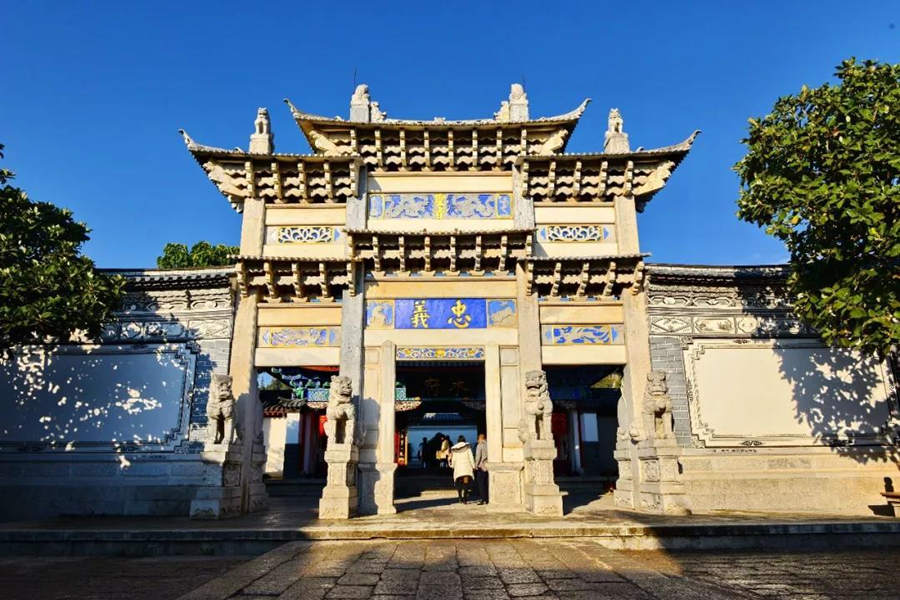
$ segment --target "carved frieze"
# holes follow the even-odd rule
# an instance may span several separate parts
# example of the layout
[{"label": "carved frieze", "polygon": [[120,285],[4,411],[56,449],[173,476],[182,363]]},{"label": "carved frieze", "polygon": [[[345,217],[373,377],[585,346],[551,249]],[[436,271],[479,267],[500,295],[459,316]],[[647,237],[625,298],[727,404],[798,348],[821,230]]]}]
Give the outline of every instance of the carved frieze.
[{"label": "carved frieze", "polygon": [[650,322],[651,334],[657,334],[714,337],[810,337],[816,335],[816,331],[789,313],[757,314],[739,314],[735,315],[723,314],[667,314],[654,316],[651,311]]},{"label": "carved frieze", "polygon": [[512,202],[509,194],[486,193],[454,194],[443,193],[421,194],[369,194],[369,218],[380,219],[500,219],[512,217]]},{"label": "carved frieze", "polygon": [[272,242],[279,244],[299,244],[332,243],[338,242],[341,237],[341,232],[337,227],[327,226],[286,226],[282,227],[273,228]]},{"label": "carved frieze", "polygon": [[537,239],[542,242],[610,242],[614,241],[613,229],[609,226],[593,224],[587,225],[546,225],[537,227]]},{"label": "carved frieze", "polygon": [[422,360],[484,360],[484,348],[479,346],[452,346],[448,347],[397,347],[396,352],[396,360],[413,360],[417,361]]}]

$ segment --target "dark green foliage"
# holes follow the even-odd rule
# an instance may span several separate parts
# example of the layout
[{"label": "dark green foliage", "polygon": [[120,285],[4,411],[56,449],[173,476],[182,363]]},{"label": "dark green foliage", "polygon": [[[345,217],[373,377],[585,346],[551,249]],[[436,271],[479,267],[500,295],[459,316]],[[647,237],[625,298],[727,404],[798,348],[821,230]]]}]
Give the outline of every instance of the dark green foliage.
[{"label": "dark green foliage", "polygon": [[840,84],[810,89],[804,86],[797,95],[779,98],[769,116],[750,120],[747,155],[734,166],[741,180],[738,217],[766,228],[766,232],[784,241],[791,255],[792,273],[789,280],[797,314],[817,329],[828,344],[857,348],[884,357],[900,339],[900,66],[866,61],[861,64],[851,59],[842,63],[835,72]]},{"label": "dark green foliage", "polygon": [[157,266],[161,269],[172,269],[223,266],[233,264],[233,260],[229,259],[227,255],[239,253],[239,247],[220,244],[214,246],[205,241],[199,241],[189,249],[185,244],[175,243],[167,243],[164,248],[163,255],[157,258]]},{"label": "dark green foliage", "polygon": [[92,339],[99,335],[102,323],[110,319],[112,311],[119,306],[125,279],[96,272],[93,261],[80,254],[81,245],[88,240],[89,229],[83,224],[74,221],[71,212],[48,203],[30,201],[24,191],[8,183],[15,176],[10,170],[0,169],[0,350],[7,350],[14,345],[68,341],[76,331]]}]

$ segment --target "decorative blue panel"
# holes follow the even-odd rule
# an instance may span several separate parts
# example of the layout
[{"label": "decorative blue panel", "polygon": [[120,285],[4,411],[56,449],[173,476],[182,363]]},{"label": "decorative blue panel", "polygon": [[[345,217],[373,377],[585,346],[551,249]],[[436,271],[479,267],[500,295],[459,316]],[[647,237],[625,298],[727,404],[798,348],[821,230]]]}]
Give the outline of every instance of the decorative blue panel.
[{"label": "decorative blue panel", "polygon": [[366,301],[366,327],[373,328],[392,328],[394,324],[394,300],[387,300],[385,301]]},{"label": "decorative blue panel", "polygon": [[506,300],[487,300],[487,306],[488,324],[492,327],[515,327],[517,322],[516,317],[516,301],[511,299]]},{"label": "decorative blue panel", "polygon": [[607,324],[603,325],[546,325],[542,326],[543,345],[567,345],[571,344],[602,345],[620,344],[625,343],[621,324]]},{"label": "decorative blue panel", "polygon": [[260,346],[274,347],[334,346],[340,345],[340,327],[260,327]]},{"label": "decorative blue panel", "polygon": [[457,346],[455,347],[398,347],[396,350],[396,358],[399,360],[484,360],[484,348],[476,346]]},{"label": "decorative blue panel", "polygon": [[369,218],[382,219],[484,219],[511,218],[512,214],[511,197],[507,194],[486,193],[482,194],[407,194],[375,194],[369,196]]}]

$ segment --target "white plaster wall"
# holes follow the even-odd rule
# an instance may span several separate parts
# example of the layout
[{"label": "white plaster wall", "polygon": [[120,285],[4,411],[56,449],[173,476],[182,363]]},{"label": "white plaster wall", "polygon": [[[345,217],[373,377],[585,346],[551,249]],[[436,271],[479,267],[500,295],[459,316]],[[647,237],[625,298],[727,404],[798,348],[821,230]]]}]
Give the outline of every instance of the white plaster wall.
[{"label": "white plaster wall", "polygon": [[271,476],[279,477],[283,474],[287,419],[282,417],[265,418],[263,422],[263,432],[267,458],[265,466],[265,474]]},{"label": "white plaster wall", "polygon": [[824,347],[817,342],[763,343],[726,341],[697,341],[685,353],[688,379],[693,392],[690,406],[693,431],[711,445],[734,444],[735,440],[750,438],[765,444],[805,444],[820,443],[835,438],[857,438],[877,435],[880,427],[891,420],[887,373],[884,365],[851,351]]}]

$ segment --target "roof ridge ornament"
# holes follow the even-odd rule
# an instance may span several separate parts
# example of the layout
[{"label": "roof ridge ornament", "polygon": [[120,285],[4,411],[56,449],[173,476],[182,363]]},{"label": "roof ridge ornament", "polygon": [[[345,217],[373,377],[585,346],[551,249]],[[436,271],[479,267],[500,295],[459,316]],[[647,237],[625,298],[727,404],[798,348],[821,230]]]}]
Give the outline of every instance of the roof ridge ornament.
[{"label": "roof ridge ornament", "polygon": [[358,84],[351,97],[350,104],[350,121],[355,122],[383,122],[387,117],[387,113],[380,110],[379,103],[371,100],[369,93],[369,89],[367,83]]},{"label": "roof ridge ornament", "polygon": [[508,100],[502,101],[500,108],[494,115],[494,120],[498,122],[520,122],[529,120],[529,107],[527,95],[522,84],[516,83],[510,84],[510,92]]},{"label": "roof ridge ornament", "polygon": [[604,153],[626,153],[630,152],[630,146],[628,136],[624,131],[624,121],[618,108],[612,108],[609,113],[608,122],[608,128],[604,137]]},{"label": "roof ridge ornament", "polygon": [[257,112],[257,116],[254,122],[254,133],[250,135],[249,149],[249,153],[254,154],[272,154],[274,151],[274,136],[271,131],[271,126],[268,112],[266,107],[260,107]]}]

